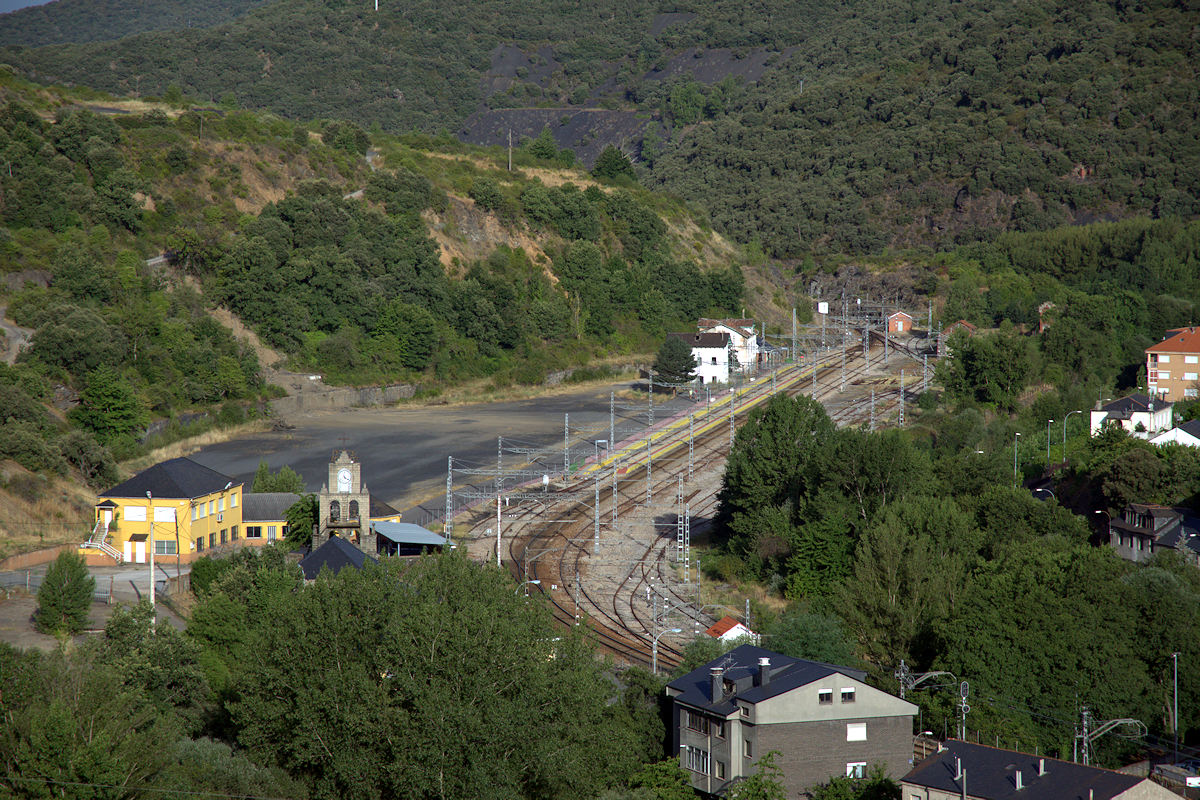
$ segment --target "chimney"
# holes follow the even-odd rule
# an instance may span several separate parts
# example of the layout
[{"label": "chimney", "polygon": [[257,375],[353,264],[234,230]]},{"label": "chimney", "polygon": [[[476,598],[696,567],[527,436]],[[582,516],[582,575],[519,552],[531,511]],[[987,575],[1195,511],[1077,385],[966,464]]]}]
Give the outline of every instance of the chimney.
[{"label": "chimney", "polygon": [[1023,788],[1022,774],[1021,770],[1015,770],[1015,789],[1020,792]]},{"label": "chimney", "polygon": [[759,669],[759,686],[764,687],[770,684],[770,674],[769,670],[770,664],[770,659],[767,657],[760,657],[758,661]]},{"label": "chimney", "polygon": [[1040,758],[1038,764],[1038,776],[1041,777],[1046,775],[1045,762],[1045,758]]},{"label": "chimney", "polygon": [[719,702],[722,698],[723,694],[723,673],[724,671],[722,667],[711,667],[710,670],[711,695],[713,703]]}]

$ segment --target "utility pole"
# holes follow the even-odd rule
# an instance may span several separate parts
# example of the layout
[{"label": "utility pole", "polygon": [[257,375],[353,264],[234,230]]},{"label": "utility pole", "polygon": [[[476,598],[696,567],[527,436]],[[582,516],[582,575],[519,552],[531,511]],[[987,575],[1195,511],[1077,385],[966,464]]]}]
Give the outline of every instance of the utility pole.
[{"label": "utility pole", "polygon": [[904,371],[903,368],[900,372],[899,405],[899,410],[898,423],[899,427],[903,427],[904,425],[905,402],[904,389]]},{"label": "utility pole", "polygon": [[875,391],[873,388],[870,393],[870,418],[869,431],[874,432],[876,427],[875,416]]},{"label": "utility pole", "polygon": [[967,700],[969,693],[969,685],[967,681],[962,681],[960,685],[960,724],[959,737],[962,741],[966,741],[966,716],[970,709]]},{"label": "utility pole", "polygon": [[446,503],[444,525],[444,533],[447,539],[452,543],[452,495],[453,491],[452,476],[453,471],[452,462],[452,456],[448,456],[447,467],[446,492]]},{"label": "utility pole", "polygon": [[795,306],[793,306],[791,315],[792,331],[791,357],[794,364],[797,360],[797,319]]},{"label": "utility pole", "polygon": [[507,137],[508,171],[512,172],[512,134],[511,127],[508,128]]},{"label": "utility pole", "polygon": [[646,473],[646,503],[648,507],[652,501],[652,453],[650,436],[648,435],[646,439],[646,452],[647,456]]},{"label": "utility pole", "polygon": [[615,450],[617,445],[615,437],[615,393],[610,390],[610,403],[609,426],[610,427],[609,436],[610,447]]},{"label": "utility pole", "polygon": [[570,470],[569,455],[569,411],[564,414],[564,425],[563,474],[564,481],[568,478]]},{"label": "utility pole", "polygon": [[594,478],[594,532],[593,553],[598,554],[600,531],[600,475],[597,469]]}]

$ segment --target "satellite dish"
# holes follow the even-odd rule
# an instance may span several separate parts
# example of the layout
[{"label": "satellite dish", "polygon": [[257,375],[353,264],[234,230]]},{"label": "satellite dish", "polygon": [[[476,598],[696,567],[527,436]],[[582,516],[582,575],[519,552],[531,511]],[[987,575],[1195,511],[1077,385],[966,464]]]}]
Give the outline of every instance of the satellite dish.
[{"label": "satellite dish", "polygon": [[969,685],[967,681],[963,681],[960,685],[960,695],[964,700],[968,697],[969,693]]}]

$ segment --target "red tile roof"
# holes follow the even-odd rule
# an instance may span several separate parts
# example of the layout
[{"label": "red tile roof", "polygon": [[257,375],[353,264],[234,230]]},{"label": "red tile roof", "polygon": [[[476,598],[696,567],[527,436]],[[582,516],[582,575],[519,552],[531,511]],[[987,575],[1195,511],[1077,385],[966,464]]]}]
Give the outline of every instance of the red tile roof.
[{"label": "red tile roof", "polygon": [[1146,353],[1200,353],[1200,329],[1193,327],[1174,329],[1167,332],[1176,334],[1165,339],[1159,343],[1146,348]]},{"label": "red tile roof", "polygon": [[732,617],[727,615],[712,626],[705,633],[715,638],[719,638],[741,623]]}]

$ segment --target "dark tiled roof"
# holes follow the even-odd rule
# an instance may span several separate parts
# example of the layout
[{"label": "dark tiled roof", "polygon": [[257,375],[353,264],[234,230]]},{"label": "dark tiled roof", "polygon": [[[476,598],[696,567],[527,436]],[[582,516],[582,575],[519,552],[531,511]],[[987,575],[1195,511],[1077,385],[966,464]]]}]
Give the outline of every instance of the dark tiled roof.
[{"label": "dark tiled roof", "polygon": [[350,565],[360,570],[368,560],[377,564],[377,560],[369,556],[347,541],[337,536],[332,536],[326,542],[304,558],[299,563],[306,580],[315,580],[323,568],[327,567],[335,574],[345,567]]},{"label": "dark tiled roof", "polygon": [[[720,714],[729,714],[736,706],[735,700],[756,703],[835,674],[842,674],[861,681],[865,679],[864,671],[790,657],[751,645],[741,645],[723,656],[669,683],[669,687],[679,692],[675,699],[694,707],[710,709]],[[724,666],[724,680],[735,682],[734,692],[725,696],[719,703],[712,703],[710,667]],[[759,669],[759,658],[770,658],[770,680],[767,686],[754,686]]]},{"label": "dark tiled roof", "polygon": [[300,499],[300,495],[286,492],[275,492],[271,493],[245,493],[242,498],[243,506],[242,516],[244,522],[268,521],[283,520],[287,510]]},{"label": "dark tiled roof", "polygon": [[162,462],[147,469],[124,482],[100,494],[101,497],[135,498],[144,497],[148,491],[156,498],[190,499],[218,492],[233,482],[231,478],[187,458],[181,457]]},{"label": "dark tiled roof", "polygon": [[[944,743],[945,749],[924,760],[901,780],[907,783],[930,788],[958,796],[961,783],[956,777],[956,757],[966,772],[967,795],[988,800],[1089,800],[1110,800],[1144,780],[1137,777],[1089,766],[954,740]],[[1015,784],[1015,773],[1020,770],[1023,787],[1019,792]],[[1046,775],[1038,776],[1039,762],[1044,762]]]},{"label": "dark tiled roof", "polygon": [[376,499],[373,495],[370,499],[369,517],[371,518],[395,516],[400,513],[399,511],[387,503]]},{"label": "dark tiled roof", "polygon": [[[1101,406],[1101,410],[1108,412],[1111,417],[1120,414],[1125,414],[1149,412],[1152,398],[1144,394],[1132,394],[1107,403]],[[1159,411],[1174,404],[1156,398],[1154,402],[1154,410]]]},{"label": "dark tiled roof", "polygon": [[1181,430],[1194,437],[1200,439],[1200,419],[1193,419],[1176,426]]},{"label": "dark tiled roof", "polygon": [[422,527],[411,523],[377,522],[372,526],[376,533],[397,544],[435,546],[440,547],[446,544],[445,538]]},{"label": "dark tiled roof", "polygon": [[694,348],[725,348],[729,346],[730,341],[730,337],[728,333],[667,333],[668,338],[674,338],[681,339]]}]

